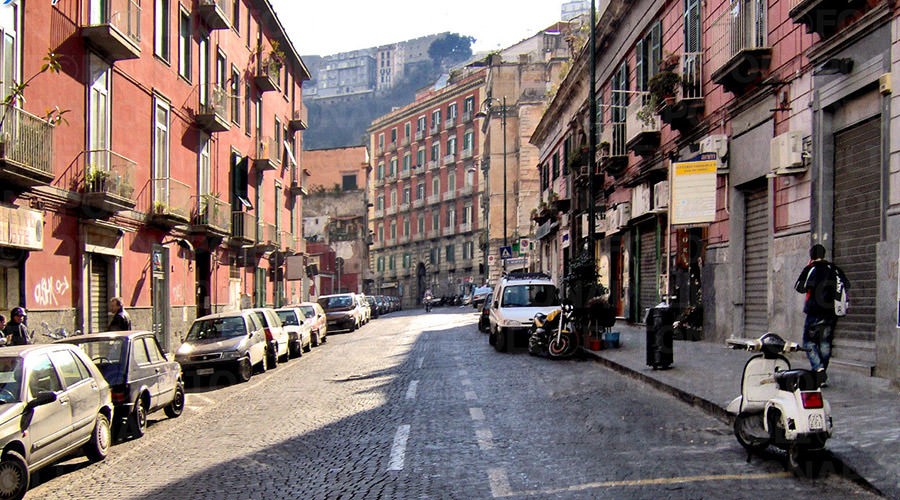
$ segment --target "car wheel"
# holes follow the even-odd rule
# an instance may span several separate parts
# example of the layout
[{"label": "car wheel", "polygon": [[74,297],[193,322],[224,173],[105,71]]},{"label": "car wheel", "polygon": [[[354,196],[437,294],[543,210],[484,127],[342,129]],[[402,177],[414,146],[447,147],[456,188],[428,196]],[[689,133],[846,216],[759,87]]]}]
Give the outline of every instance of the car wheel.
[{"label": "car wheel", "polygon": [[298,340],[291,343],[289,348],[290,356],[295,358],[302,357],[301,341]]},{"label": "car wheel", "polygon": [[170,418],[178,418],[183,412],[185,404],[185,394],[183,386],[181,384],[177,384],[175,388],[175,392],[172,400],[164,409],[165,414]]},{"label": "car wheel", "polygon": [[[252,376],[253,371],[253,367],[249,358],[245,358],[240,361],[237,369],[236,374],[240,382],[246,382],[250,380]],[[263,365],[265,363],[260,363]]]},{"label": "car wheel", "polygon": [[319,343],[319,333],[318,331],[311,335],[311,342],[313,347],[318,347]]},{"label": "car wheel", "polygon": [[131,414],[128,421],[128,428],[132,437],[136,439],[141,437],[145,434],[147,426],[147,410],[139,398],[135,403]]},{"label": "car wheel", "polygon": [[30,478],[29,470],[23,457],[17,451],[8,450],[0,460],[0,498],[7,499],[19,499],[23,498],[28,489]]},{"label": "car wheel", "polygon": [[98,413],[90,441],[85,445],[84,452],[87,457],[92,461],[100,461],[105,459],[108,454],[111,442],[111,436],[110,423],[107,417],[103,413]]},{"label": "car wheel", "polygon": [[290,344],[288,344],[288,348],[284,354],[279,358],[279,362],[283,363],[287,363],[289,361],[290,353]]},{"label": "car wheel", "polygon": [[303,347],[303,352],[310,352],[312,348],[313,344],[312,343],[312,339],[310,339],[309,343],[308,343],[304,346]]},{"label": "car wheel", "polygon": [[277,354],[277,346],[273,345],[270,349],[267,350],[265,364],[267,365],[267,369],[272,369],[276,368],[278,363]]},{"label": "car wheel", "polygon": [[494,347],[497,352],[507,352],[507,335],[504,329],[498,329],[496,335]]}]

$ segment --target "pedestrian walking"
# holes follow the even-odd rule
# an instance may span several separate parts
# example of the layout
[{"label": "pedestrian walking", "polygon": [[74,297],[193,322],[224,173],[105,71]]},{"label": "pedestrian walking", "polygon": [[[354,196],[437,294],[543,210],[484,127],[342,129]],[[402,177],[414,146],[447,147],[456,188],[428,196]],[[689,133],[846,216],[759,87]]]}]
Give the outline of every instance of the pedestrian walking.
[{"label": "pedestrian walking", "polygon": [[110,300],[110,311],[114,314],[107,328],[108,331],[127,331],[132,329],[132,323],[129,314],[125,311],[122,300],[120,297],[115,297]]},{"label": "pedestrian walking", "polygon": [[837,285],[840,280],[847,289],[850,285],[842,270],[825,259],[826,249],[820,244],[814,244],[810,250],[810,262],[803,269],[795,284],[796,291],[806,295],[803,311],[806,315],[802,341],[813,371],[827,371],[831,354],[834,331],[838,317],[835,311],[835,302]]},{"label": "pedestrian walking", "polygon": [[3,334],[6,338],[6,345],[24,345],[31,344],[31,339],[28,333],[25,323],[27,316],[25,309],[21,307],[12,308],[10,321],[6,323],[3,329]]}]

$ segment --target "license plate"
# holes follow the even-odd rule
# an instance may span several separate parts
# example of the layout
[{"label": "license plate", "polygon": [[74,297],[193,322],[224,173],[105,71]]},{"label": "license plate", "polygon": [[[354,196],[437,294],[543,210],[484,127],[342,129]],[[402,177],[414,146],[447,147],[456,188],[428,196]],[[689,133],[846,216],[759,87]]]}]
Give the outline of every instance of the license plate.
[{"label": "license plate", "polygon": [[809,415],[808,422],[810,430],[824,430],[824,418],[822,414],[817,413]]},{"label": "license plate", "polygon": [[212,368],[202,368],[204,369],[199,369],[196,371],[197,375],[210,375],[214,373],[214,369]]}]

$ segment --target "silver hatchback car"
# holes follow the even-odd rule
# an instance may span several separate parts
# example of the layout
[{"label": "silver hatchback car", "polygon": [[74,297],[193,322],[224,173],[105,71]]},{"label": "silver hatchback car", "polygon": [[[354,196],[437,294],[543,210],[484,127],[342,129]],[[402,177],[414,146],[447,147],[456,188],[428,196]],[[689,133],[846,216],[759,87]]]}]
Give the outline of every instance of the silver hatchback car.
[{"label": "silver hatchback car", "polygon": [[111,442],[110,420],[113,412],[109,385],[95,365],[79,347],[67,344],[41,344],[0,348],[0,449],[4,450],[0,462],[0,498],[22,498],[28,489],[31,473],[79,450],[92,460],[99,461],[107,456]]}]

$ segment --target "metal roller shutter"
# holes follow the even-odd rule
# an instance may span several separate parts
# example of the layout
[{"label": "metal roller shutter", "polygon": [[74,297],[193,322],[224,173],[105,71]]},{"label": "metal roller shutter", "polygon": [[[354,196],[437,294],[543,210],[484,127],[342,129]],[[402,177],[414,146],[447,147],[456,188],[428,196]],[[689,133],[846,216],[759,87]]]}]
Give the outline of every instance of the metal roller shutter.
[{"label": "metal roller shutter", "polygon": [[91,254],[90,261],[90,300],[91,304],[90,313],[90,320],[91,332],[95,332],[106,331],[108,324],[108,264],[106,258],[100,255],[95,254]]},{"label": "metal roller shutter", "polygon": [[647,310],[653,307],[659,303],[657,276],[657,261],[658,257],[656,241],[656,231],[655,224],[645,224],[640,226],[639,246],[639,311],[642,321]]},{"label": "metal roller shutter", "polygon": [[768,275],[768,224],[767,209],[768,205],[767,188],[745,193],[745,220],[744,287],[744,337],[756,337],[768,331],[768,302],[767,297]]},{"label": "metal roller shutter", "polygon": [[851,304],[848,315],[839,320],[836,328],[833,354],[835,358],[871,366],[875,365],[876,295],[876,246],[880,239],[881,229],[881,185],[880,176],[881,154],[881,120],[876,118],[842,131],[835,134],[834,214],[833,253],[830,259],[844,270],[851,284],[850,294]]}]

